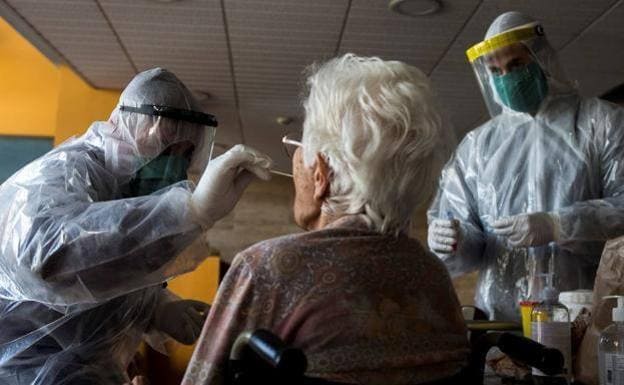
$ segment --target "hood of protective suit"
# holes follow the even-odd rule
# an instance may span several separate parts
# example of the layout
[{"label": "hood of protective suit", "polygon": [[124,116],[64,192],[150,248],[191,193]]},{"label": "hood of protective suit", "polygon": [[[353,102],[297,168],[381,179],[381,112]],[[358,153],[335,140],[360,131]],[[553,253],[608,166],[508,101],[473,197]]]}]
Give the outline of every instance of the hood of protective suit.
[{"label": "hood of protective suit", "polygon": [[511,12],[506,12],[498,16],[491,24],[487,30],[484,39],[485,40],[492,38],[494,36],[525,25],[537,22],[537,20],[529,16],[516,11],[509,11]]},{"label": "hood of protective suit", "polygon": [[122,93],[116,107],[109,118],[108,124],[102,132],[106,167],[121,179],[130,179],[141,168],[173,145],[188,142],[193,145],[193,152],[188,173],[200,174],[208,163],[214,137],[214,128],[192,122],[122,110],[122,106],[136,108],[146,105],[160,106],[201,113],[202,108],[192,93],[173,73],[161,68],[155,68],[140,73],[134,77]]}]

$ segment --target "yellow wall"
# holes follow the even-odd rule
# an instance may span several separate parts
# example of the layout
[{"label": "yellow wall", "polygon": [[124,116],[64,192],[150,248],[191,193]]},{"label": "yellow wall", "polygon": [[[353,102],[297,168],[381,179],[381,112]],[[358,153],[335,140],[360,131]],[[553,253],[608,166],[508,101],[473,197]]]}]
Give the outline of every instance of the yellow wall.
[{"label": "yellow wall", "polygon": [[[53,137],[55,145],[60,143],[72,136],[83,134],[93,121],[107,120],[118,100],[120,91],[100,90],[93,88],[86,83],[67,66],[57,66],[51,62],[0,17],[0,135],[38,136]],[[195,271],[172,280],[169,284],[170,289],[182,297],[212,302],[217,288],[219,266],[217,258],[211,258]],[[170,354],[161,367],[161,373],[172,378],[179,378],[183,372],[194,348],[173,343],[168,346]]]},{"label": "yellow wall", "polygon": [[111,112],[116,105],[121,91],[101,90],[95,89],[88,85],[69,68],[65,66],[59,66],[60,87],[59,91],[55,137],[55,146],[72,136],[82,134],[90,125],[94,121],[107,120]]},{"label": "yellow wall", "polygon": [[98,90],[91,87],[66,66],[58,66],[51,62],[6,22],[0,17],[0,134],[7,135],[53,137],[56,145],[73,135],[82,134],[94,120],[107,120],[119,97],[119,91]]},{"label": "yellow wall", "polygon": [[4,135],[38,136],[53,137],[56,129],[59,81],[59,73],[56,66],[29,43],[0,17],[0,133]]}]

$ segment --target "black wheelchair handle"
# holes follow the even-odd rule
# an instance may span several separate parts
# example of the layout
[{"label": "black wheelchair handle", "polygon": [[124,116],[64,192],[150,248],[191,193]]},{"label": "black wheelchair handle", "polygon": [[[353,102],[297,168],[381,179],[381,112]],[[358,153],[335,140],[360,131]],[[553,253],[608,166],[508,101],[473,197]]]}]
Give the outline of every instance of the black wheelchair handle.
[{"label": "black wheelchair handle", "polygon": [[563,373],[564,361],[563,355],[559,350],[550,348],[543,345],[530,339],[508,333],[501,333],[498,337],[497,345],[502,352],[506,354],[511,358],[517,361],[522,362],[541,371],[545,374],[550,375],[555,375]]},{"label": "black wheelchair handle", "polygon": [[305,354],[299,349],[289,347],[280,339],[272,333],[266,330],[260,329],[253,332],[249,338],[248,343],[248,347],[253,351],[265,362],[272,367],[285,372],[296,375],[298,374],[303,375],[307,368],[307,360]]}]

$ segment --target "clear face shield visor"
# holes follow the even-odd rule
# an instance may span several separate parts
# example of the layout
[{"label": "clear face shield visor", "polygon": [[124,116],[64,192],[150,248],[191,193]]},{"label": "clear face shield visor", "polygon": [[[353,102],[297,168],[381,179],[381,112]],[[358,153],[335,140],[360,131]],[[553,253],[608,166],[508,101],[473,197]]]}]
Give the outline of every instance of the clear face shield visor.
[{"label": "clear face shield visor", "polygon": [[531,47],[542,46],[538,39],[545,40],[542,28],[539,24],[533,23],[494,36],[471,47],[466,53],[476,75],[479,86],[491,117],[495,117],[505,110],[533,114],[537,112],[542,102],[548,93],[548,83],[545,70],[539,56]]},{"label": "clear face shield visor", "polygon": [[[153,127],[158,133],[152,132],[145,135],[158,137],[157,142],[160,146],[146,146],[150,147],[162,147],[153,149],[152,157],[163,151],[168,147],[178,148],[182,143],[190,143],[194,145],[187,172],[191,179],[198,178],[207,166],[211,157],[216,129],[218,122],[214,116],[206,113],[163,106],[144,104],[138,107],[122,105],[118,107],[121,112],[135,113],[155,118],[156,122]],[[163,123],[161,117],[178,123],[174,125]]]}]

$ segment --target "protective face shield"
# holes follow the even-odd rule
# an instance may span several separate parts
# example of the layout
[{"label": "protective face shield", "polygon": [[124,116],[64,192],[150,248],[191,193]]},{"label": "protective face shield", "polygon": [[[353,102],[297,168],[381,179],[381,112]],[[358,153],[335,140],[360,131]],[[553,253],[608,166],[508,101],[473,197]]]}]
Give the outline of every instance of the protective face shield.
[{"label": "protective face shield", "polygon": [[[131,196],[138,196],[147,195],[180,181],[187,179],[187,173],[194,158],[194,168],[202,170],[207,164],[210,157],[215,128],[218,124],[214,116],[194,111],[178,109],[166,106],[144,105],[137,107],[132,107],[121,105],[119,111],[166,118],[175,121],[198,125],[198,127],[189,127],[190,130],[197,130],[199,134],[203,134],[204,140],[208,137],[209,143],[197,156],[193,156],[195,148],[195,144],[191,140],[179,142],[175,136],[175,131],[171,132],[161,127],[161,131],[153,136],[161,139],[165,142],[173,143],[153,160],[149,156],[144,159],[138,159],[138,163],[144,165],[138,169],[134,178],[130,181],[129,188]],[[142,142],[137,140],[139,146],[146,146],[141,148],[142,152],[149,154],[150,145],[148,136],[139,137],[147,139]],[[169,133],[171,138],[166,137]]]},{"label": "protective face shield", "polygon": [[[153,179],[154,166],[167,170],[181,167],[179,160],[164,168],[162,159],[155,164],[150,164],[153,160],[162,155],[169,149],[181,144],[191,144],[193,148],[186,174],[201,175],[210,159],[217,123],[214,116],[200,112],[202,108],[192,94],[174,74],[160,67],[139,73],[129,84],[121,95],[118,105],[109,118],[110,130],[106,136],[105,149],[106,167],[114,173],[122,184],[141,177],[144,170],[149,179]],[[150,171],[142,169],[149,164]],[[173,180],[168,175],[162,178]]]},{"label": "protective face shield", "polygon": [[466,53],[475,73],[487,107],[491,117],[495,117],[505,110],[535,114],[546,97],[551,94],[570,92],[574,89],[567,81],[558,63],[557,56],[545,37],[541,24],[535,21],[497,33],[499,28],[514,26],[512,22],[504,19],[517,19],[523,22],[530,18],[514,12],[501,15],[492,25],[485,40],[471,47]]}]

